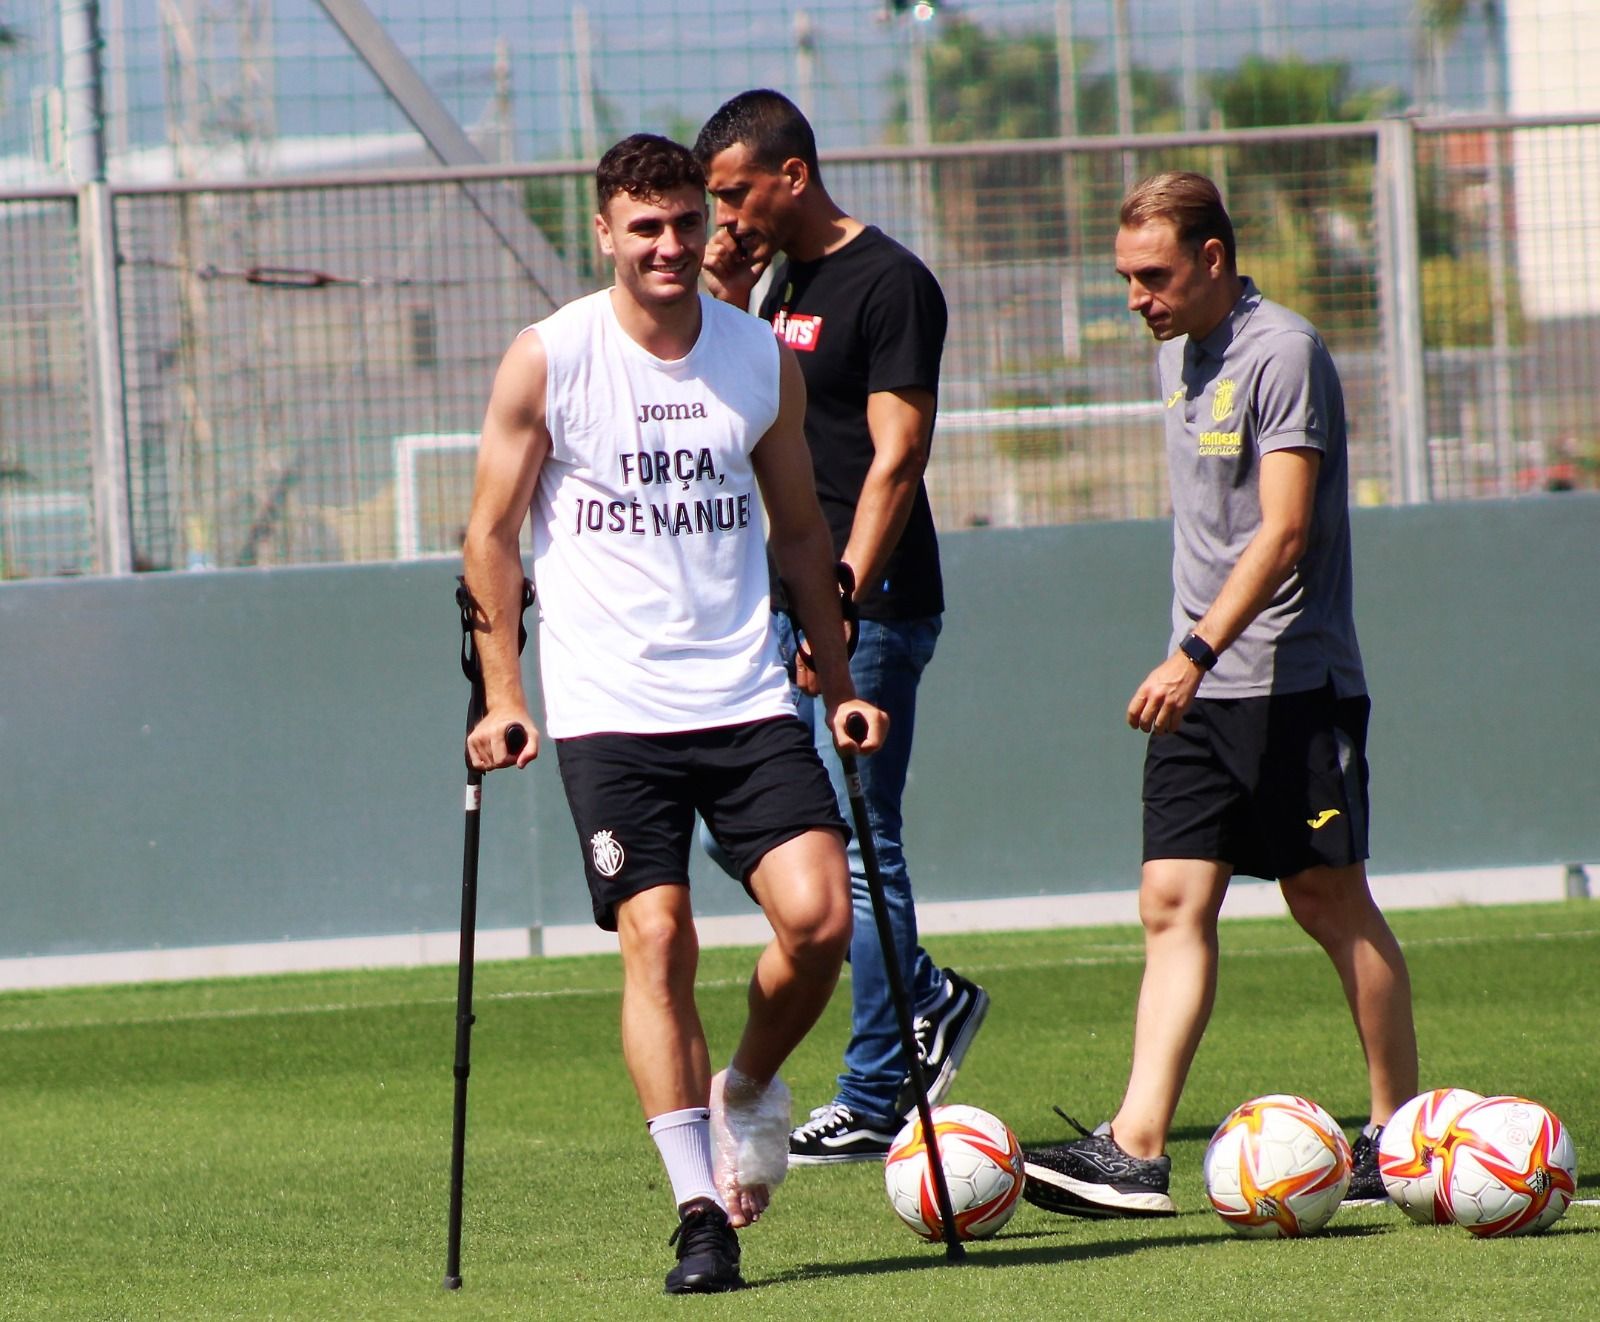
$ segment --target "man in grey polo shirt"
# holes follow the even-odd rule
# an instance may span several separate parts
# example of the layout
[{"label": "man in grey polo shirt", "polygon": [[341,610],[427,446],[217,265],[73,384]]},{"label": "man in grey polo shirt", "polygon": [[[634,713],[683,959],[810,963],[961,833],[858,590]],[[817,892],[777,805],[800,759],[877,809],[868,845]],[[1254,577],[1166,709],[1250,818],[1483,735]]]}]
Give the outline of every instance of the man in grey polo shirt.
[{"label": "man in grey polo shirt", "polygon": [[1368,889],[1366,725],[1369,707],[1353,616],[1345,420],[1341,384],[1326,346],[1307,320],[1265,298],[1236,268],[1233,228],[1216,187],[1201,175],[1173,172],[1146,179],[1124,198],[1115,267],[1129,285],[1129,302],[1157,341],[1175,529],[1172,653],[1139,684],[1126,712],[1129,726],[1150,733],[1144,775],[1144,856],[1139,901],[1146,951],[1129,1080],[1121,1106],[1111,1120],[1071,1142],[1027,1154],[1025,1195],[1050,1211],[1089,1216],[1172,1215],[1166,1136],[1213,1003],[1217,976],[1217,914],[1233,874],[1276,879],[1293,917],[1327,952],[1338,972],[1366,1059],[1372,1119],[1355,1142],[1350,1198],[1384,1197],[1375,1150],[1381,1126],[1417,1089],[1417,1057],[1408,972],[1402,952]]}]

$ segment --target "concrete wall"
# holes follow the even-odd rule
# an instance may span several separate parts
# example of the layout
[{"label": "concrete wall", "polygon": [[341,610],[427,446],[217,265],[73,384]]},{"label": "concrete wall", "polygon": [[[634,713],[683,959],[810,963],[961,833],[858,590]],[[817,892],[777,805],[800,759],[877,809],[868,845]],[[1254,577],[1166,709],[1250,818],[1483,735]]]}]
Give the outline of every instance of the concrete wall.
[{"label": "concrete wall", "polygon": [[[447,931],[458,922],[464,770],[459,749],[466,704],[451,564],[157,575],[0,584],[0,958]],[[1600,496],[1567,494],[1510,502],[1356,512],[1357,610],[1375,705],[1372,735],[1375,870],[1403,872],[1600,860],[1600,759],[1591,722],[1600,657]],[[1135,523],[948,535],[944,541],[951,610],[923,695],[907,812],[914,876],[927,900],[1056,895],[1136,885],[1142,740],[1123,724],[1124,703],[1166,645],[1168,526]],[[479,924],[488,929],[588,922],[576,842],[551,758],[526,774],[495,774],[485,785]],[[748,912],[739,889],[697,864],[699,906],[710,915]]]}]

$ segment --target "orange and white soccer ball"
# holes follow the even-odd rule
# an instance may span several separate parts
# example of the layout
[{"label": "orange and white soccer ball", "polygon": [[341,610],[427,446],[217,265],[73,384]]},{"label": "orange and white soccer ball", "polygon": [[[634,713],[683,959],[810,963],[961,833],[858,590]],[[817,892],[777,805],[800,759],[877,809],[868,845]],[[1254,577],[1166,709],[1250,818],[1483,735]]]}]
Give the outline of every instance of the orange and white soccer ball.
[{"label": "orange and white soccer ball", "polygon": [[1410,1219],[1420,1224],[1447,1224],[1451,1219],[1440,1195],[1439,1174],[1444,1165],[1443,1148],[1449,1141],[1451,1123],[1470,1105],[1482,1100],[1482,1095],[1464,1088],[1442,1088],[1419,1094],[1398,1107],[1383,1128],[1378,1145],[1378,1170],[1388,1196]]},{"label": "orange and white soccer ball", "polygon": [[1319,1231],[1336,1212],[1349,1184],[1351,1169],[1350,1145],[1336,1121],[1314,1101],[1294,1095],[1270,1094],[1243,1103],[1225,1118],[1210,1141],[1204,1157],[1205,1184],[1212,1207],[1236,1232],[1249,1237],[1296,1237]]},{"label": "orange and white soccer ball", "polygon": [[1577,1161],[1575,1147],[1569,1131],[1553,1113],[1535,1101],[1513,1096],[1491,1096],[1468,1107],[1455,1118],[1448,1135],[1439,1176],[1440,1196],[1452,1220],[1479,1237],[1524,1235],[1548,1227],[1564,1214],[1576,1191]]},{"label": "orange and white soccer ball", "polygon": [[[931,1108],[934,1130],[950,1196],[958,1240],[969,1240],[991,1236],[1012,1219],[1024,1185],[1024,1157],[1019,1141],[1002,1120],[986,1111],[969,1105],[944,1105]],[[903,1223],[926,1240],[944,1242],[943,1222],[920,1116],[914,1115],[897,1136],[885,1159],[885,1183],[891,1205]]]}]

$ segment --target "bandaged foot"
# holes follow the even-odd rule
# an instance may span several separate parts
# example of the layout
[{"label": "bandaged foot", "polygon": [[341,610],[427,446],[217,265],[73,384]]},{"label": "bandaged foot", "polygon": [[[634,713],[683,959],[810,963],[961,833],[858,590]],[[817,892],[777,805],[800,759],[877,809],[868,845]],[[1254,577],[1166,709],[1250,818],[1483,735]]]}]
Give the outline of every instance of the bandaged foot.
[{"label": "bandaged foot", "polygon": [[771,1194],[787,1175],[792,1102],[787,1086],[775,1076],[765,1088],[731,1066],[713,1077],[710,1088],[710,1115],[714,1182],[726,1205],[730,1224],[739,1229],[758,1220],[770,1202]]}]

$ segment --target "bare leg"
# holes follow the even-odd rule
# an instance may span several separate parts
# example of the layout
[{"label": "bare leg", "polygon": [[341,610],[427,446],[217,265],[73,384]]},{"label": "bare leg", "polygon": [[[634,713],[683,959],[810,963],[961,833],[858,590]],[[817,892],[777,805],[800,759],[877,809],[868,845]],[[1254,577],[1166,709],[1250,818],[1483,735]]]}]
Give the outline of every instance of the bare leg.
[{"label": "bare leg", "polygon": [[1140,918],[1144,927],[1146,962],[1137,1006],[1131,1071],[1125,1097],[1111,1123],[1113,1139],[1129,1155],[1153,1159],[1164,1151],[1167,1134],[1190,1067],[1213,1008],[1217,976],[1217,918],[1232,870],[1227,864],[1205,860],[1151,860],[1143,866],[1139,900]]},{"label": "bare leg", "polygon": [[635,895],[617,905],[618,929],[623,963],[622,1042],[625,1061],[647,1118],[683,1108],[707,1105],[710,1073],[707,1045],[694,1000],[694,982],[698,959],[698,942],[686,885],[662,885]]},{"label": "bare leg", "polygon": [[834,990],[849,944],[852,922],[848,869],[841,839],[833,831],[813,830],[768,851],[751,877],[752,887],[774,930],[774,937],[761,954],[749,985],[747,1023],[731,1062],[736,1069],[761,1084],[769,1081],[819,1018]]},{"label": "bare leg", "polygon": [[761,954],[749,985],[747,1022],[729,1069],[712,1079],[712,1136],[717,1147],[718,1187],[728,1204],[730,1222],[739,1227],[757,1219],[769,1203],[772,1189],[787,1168],[788,1092],[775,1077],[778,1069],[815,1023],[834,989],[851,937],[851,907],[848,873],[842,842],[835,833],[817,829],[770,850],[752,875],[751,885],[774,930],[774,938]]},{"label": "bare leg", "polygon": [[1418,1059],[1408,969],[1400,947],[1370,892],[1363,863],[1340,868],[1313,868],[1281,881],[1281,888],[1295,921],[1327,952],[1338,973],[1362,1046],[1368,1069],[1372,1123],[1385,1124],[1396,1108],[1418,1092]]}]

